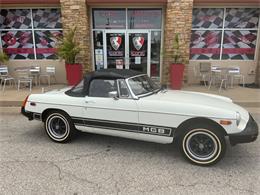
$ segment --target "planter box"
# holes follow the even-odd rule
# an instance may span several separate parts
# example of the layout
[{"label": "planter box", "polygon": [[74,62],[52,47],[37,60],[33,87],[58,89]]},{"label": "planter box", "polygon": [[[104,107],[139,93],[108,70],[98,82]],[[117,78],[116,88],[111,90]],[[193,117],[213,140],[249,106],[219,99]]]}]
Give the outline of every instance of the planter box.
[{"label": "planter box", "polygon": [[171,64],[170,71],[171,88],[173,89],[180,90],[182,86],[183,77],[184,69],[184,64]]},{"label": "planter box", "polygon": [[66,64],[66,73],[68,85],[75,85],[79,83],[82,79],[82,65],[80,64]]}]

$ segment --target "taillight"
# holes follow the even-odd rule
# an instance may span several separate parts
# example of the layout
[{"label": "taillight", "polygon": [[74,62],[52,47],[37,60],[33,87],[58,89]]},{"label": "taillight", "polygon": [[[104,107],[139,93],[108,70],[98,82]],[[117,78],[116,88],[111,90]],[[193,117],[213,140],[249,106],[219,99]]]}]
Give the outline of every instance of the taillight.
[{"label": "taillight", "polygon": [[22,107],[26,107],[25,106],[29,97],[29,94],[25,99],[22,104]]}]

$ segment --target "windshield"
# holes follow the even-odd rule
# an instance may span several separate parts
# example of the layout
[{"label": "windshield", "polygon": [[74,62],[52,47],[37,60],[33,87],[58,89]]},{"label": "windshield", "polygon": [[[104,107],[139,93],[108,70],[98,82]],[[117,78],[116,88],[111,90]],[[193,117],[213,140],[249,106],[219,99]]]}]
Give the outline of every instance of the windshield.
[{"label": "windshield", "polygon": [[128,81],[129,85],[131,88],[133,92],[136,96],[145,95],[155,92],[161,88],[156,84],[146,75],[141,75],[143,76],[139,76],[132,78],[131,77]]}]

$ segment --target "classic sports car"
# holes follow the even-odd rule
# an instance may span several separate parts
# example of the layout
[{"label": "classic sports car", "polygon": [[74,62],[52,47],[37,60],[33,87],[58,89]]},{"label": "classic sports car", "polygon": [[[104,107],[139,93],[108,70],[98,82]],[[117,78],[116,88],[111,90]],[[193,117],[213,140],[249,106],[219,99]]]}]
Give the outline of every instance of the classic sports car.
[{"label": "classic sports car", "polygon": [[55,142],[66,142],[70,140],[78,130],[80,131],[128,138],[165,144],[177,141],[181,151],[188,160],[199,165],[210,165],[215,163],[223,157],[226,147],[226,141],[225,137],[228,137],[232,145],[255,141],[258,135],[258,128],[257,124],[252,117],[246,110],[235,104],[229,98],[207,94],[175,90],[169,90],[163,89],[156,85],[147,75],[130,70],[124,70],[110,69],[108,70],[102,70],[90,73],[76,86],[48,92],[41,94],[33,94],[28,96],[25,100],[21,109],[22,114],[30,120],[36,119],[45,123],[45,129],[48,136]]}]

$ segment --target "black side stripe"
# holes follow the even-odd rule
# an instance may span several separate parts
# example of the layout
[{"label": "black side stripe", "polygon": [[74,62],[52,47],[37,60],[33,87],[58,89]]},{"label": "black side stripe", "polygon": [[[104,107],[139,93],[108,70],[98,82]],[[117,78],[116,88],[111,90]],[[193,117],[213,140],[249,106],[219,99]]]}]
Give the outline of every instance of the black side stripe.
[{"label": "black side stripe", "polygon": [[143,124],[114,121],[103,120],[84,118],[72,117],[72,121],[75,125],[80,126],[85,126],[90,127],[101,128],[110,130],[114,130],[132,132],[139,133],[156,135],[161,136],[166,136],[168,137],[173,136],[173,133],[176,128],[162,126],[158,126]]}]

